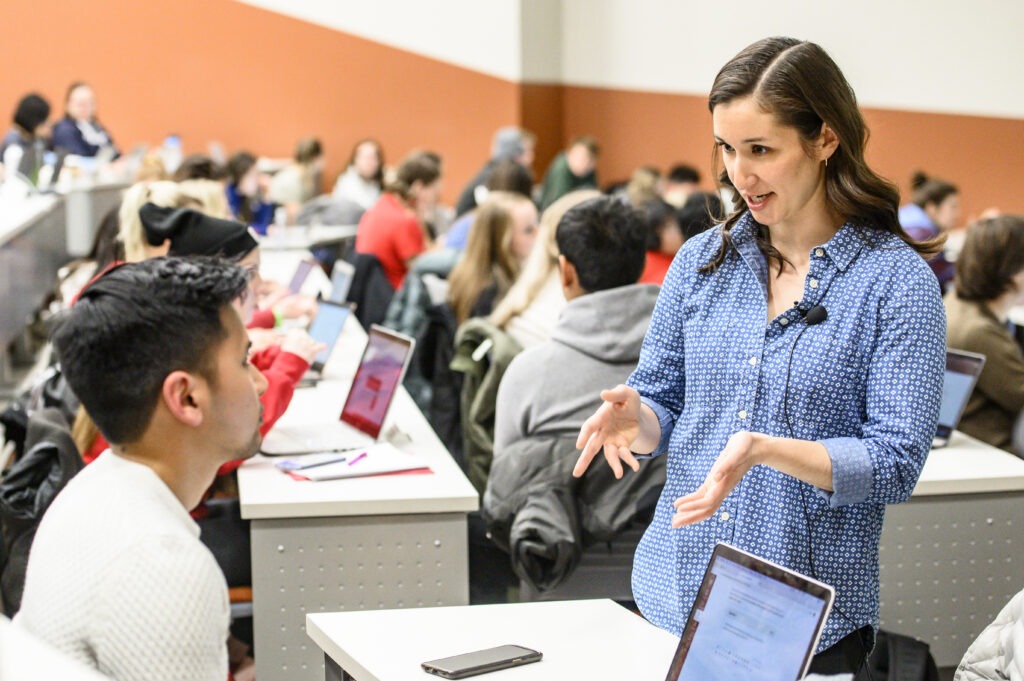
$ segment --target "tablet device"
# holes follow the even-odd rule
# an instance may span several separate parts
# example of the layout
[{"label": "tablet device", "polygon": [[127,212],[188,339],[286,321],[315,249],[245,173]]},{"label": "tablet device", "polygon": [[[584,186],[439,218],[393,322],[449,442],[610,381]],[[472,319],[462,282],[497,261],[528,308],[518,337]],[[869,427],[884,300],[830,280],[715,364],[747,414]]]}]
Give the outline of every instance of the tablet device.
[{"label": "tablet device", "polygon": [[339,338],[345,323],[353,309],[349,304],[340,304],[324,300],[319,303],[318,311],[309,328],[308,333],[312,339],[327,346],[313,358],[311,364],[311,369],[318,374],[322,372]]}]

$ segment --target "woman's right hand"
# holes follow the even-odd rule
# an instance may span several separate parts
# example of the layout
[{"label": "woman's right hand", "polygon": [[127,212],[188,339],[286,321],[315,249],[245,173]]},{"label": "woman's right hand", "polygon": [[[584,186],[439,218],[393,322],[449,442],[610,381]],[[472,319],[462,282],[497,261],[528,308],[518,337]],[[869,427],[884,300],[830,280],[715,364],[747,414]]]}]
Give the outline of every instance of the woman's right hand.
[{"label": "woman's right hand", "polygon": [[620,385],[612,389],[602,391],[600,396],[604,403],[599,408],[583,425],[576,446],[583,449],[573,471],[573,477],[581,477],[589,466],[599,451],[603,450],[605,458],[617,479],[623,476],[623,460],[635,472],[639,470],[639,463],[632,453],[631,446],[640,435],[641,403],[639,394],[636,390],[625,385]]}]

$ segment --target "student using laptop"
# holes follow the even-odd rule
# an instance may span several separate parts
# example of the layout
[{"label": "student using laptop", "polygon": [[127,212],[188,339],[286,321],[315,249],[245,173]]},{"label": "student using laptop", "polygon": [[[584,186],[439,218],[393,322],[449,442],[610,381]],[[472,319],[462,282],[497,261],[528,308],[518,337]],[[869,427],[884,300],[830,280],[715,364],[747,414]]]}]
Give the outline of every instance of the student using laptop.
[{"label": "student using laptop", "polygon": [[228,598],[224,578],[187,511],[199,502],[223,462],[253,455],[259,446],[262,409],[258,398],[267,383],[248,360],[249,341],[232,301],[246,291],[247,279],[244,269],[221,262],[163,258],[114,268],[87,287],[52,338],[69,385],[91,414],[112,447],[62,489],[40,523],[29,557],[22,607],[14,622],[68,655],[112,679],[187,679],[221,681],[228,677]]},{"label": "student using laptop", "polygon": [[987,359],[960,420],[959,429],[965,433],[999,448],[1012,452],[1012,434],[1014,423],[1024,406],[1024,354],[1007,327],[1009,312],[1015,306],[1024,305],[1024,216],[1007,215],[977,222],[967,230],[967,236],[957,261],[953,290],[944,297],[948,322],[947,343],[949,347],[981,354]]},{"label": "student using laptop", "polygon": [[651,524],[635,552],[632,584],[635,600],[648,620],[679,635],[714,546],[720,540],[835,587],[835,606],[825,625],[810,671],[823,674],[856,673],[868,655],[879,620],[878,547],[886,504],[908,500],[935,435],[944,368],[945,323],[937,281],[922,256],[936,252],[940,244],[913,242],[897,223],[898,190],[870,170],[863,157],[867,131],[849,84],[827,53],[816,44],[788,38],[767,38],[747,47],[720,70],[709,95],[717,157],[740,202],[723,224],[687,241],[669,268],[636,368],[625,385],[601,393],[604,403],[582,428],[577,445],[583,448],[575,473],[580,476],[600,451],[618,476],[624,462],[636,471],[640,465],[633,453],[667,455],[667,480]]}]

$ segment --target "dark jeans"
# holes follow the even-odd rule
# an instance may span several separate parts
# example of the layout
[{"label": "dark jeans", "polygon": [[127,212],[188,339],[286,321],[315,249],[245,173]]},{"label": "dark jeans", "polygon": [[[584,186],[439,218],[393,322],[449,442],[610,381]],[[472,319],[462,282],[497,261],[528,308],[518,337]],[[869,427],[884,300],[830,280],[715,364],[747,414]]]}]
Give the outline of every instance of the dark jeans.
[{"label": "dark jeans", "polygon": [[874,630],[869,626],[860,629],[848,635],[826,650],[814,656],[810,668],[809,673],[828,675],[848,673],[856,674],[855,681],[860,681],[867,678],[865,671],[866,662],[874,644]]}]

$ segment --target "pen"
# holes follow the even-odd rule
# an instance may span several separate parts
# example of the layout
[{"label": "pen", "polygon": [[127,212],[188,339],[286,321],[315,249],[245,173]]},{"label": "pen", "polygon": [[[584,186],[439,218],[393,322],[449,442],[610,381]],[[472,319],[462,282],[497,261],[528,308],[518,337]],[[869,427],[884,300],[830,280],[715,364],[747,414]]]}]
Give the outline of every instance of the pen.
[{"label": "pen", "polygon": [[350,467],[363,459],[367,457],[367,452],[365,451],[356,456],[356,457],[347,463]]},{"label": "pen", "polygon": [[330,459],[314,463],[302,465],[296,468],[295,470],[306,470],[308,469],[326,465],[343,462],[347,460],[345,456],[334,459]]}]

